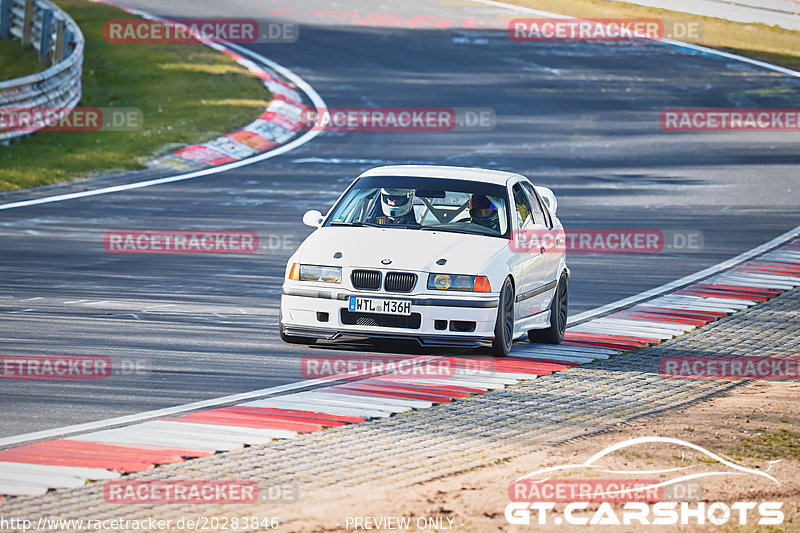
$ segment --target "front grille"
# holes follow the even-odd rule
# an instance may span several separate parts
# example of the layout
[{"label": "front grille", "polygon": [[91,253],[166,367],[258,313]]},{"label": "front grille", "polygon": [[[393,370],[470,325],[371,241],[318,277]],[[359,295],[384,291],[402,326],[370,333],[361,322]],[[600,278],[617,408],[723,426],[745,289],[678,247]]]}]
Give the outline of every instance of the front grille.
[{"label": "front grille", "polygon": [[369,270],[353,270],[351,274],[351,281],[355,289],[368,290],[376,290],[380,289],[381,283],[381,274],[379,271]]},{"label": "front grille", "polygon": [[345,325],[355,325],[369,327],[386,327],[412,329],[419,329],[421,324],[421,314],[417,313],[413,313],[409,316],[386,315],[351,312],[346,309],[341,309],[341,322]]},{"label": "front grille", "polygon": [[385,290],[389,292],[411,292],[416,284],[417,280],[417,275],[412,273],[392,272],[386,274],[386,277],[384,285]]}]

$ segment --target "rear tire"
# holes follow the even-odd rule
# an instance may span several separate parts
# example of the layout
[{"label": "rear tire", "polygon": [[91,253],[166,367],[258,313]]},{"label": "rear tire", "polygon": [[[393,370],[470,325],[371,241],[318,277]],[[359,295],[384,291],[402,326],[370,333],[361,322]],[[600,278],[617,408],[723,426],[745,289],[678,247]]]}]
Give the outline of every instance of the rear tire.
[{"label": "rear tire", "polygon": [[494,338],[491,350],[492,355],[499,357],[503,357],[509,354],[513,342],[514,320],[514,301],[515,299],[514,288],[510,278],[506,278],[500,293],[500,297],[498,303],[498,310],[496,322],[494,330]]},{"label": "rear tire", "polygon": [[568,277],[566,272],[562,273],[555,290],[555,293],[550,306],[550,325],[547,329],[539,330],[528,330],[529,341],[533,342],[551,344],[560,344],[563,340],[566,328],[568,309]]}]

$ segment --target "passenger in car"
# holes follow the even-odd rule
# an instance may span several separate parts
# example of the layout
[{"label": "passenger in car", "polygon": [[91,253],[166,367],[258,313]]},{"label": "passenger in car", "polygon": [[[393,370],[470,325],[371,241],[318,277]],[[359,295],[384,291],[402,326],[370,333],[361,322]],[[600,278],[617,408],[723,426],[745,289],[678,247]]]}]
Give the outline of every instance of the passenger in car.
[{"label": "passenger in car", "polygon": [[469,208],[470,217],[469,221],[487,228],[500,232],[500,227],[497,209],[493,209],[490,201],[485,195],[477,194],[473,194],[470,201]]}]

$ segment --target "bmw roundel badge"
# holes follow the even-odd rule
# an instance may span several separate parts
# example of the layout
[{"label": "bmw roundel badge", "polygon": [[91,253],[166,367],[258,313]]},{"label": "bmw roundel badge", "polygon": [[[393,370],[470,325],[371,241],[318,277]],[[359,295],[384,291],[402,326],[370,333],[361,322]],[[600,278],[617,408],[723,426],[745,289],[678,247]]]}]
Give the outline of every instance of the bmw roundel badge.
[{"label": "bmw roundel badge", "polygon": [[391,259],[386,258],[386,259],[381,260],[381,263],[384,265],[388,265],[392,263]]}]

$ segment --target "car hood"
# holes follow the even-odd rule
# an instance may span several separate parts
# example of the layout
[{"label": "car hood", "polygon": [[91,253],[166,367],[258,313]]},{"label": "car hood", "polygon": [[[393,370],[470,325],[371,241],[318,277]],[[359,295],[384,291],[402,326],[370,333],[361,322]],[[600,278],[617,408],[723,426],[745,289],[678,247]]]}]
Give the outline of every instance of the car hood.
[{"label": "car hood", "polygon": [[[323,227],[312,233],[304,242],[298,251],[297,260],[302,263],[333,266],[337,265],[368,268],[385,268],[401,270],[443,272],[458,274],[479,274],[492,257],[508,245],[508,241],[502,238],[457,233],[390,228],[358,227]],[[448,261],[442,266],[435,263],[443,258]],[[341,259],[334,259],[335,252],[341,252]],[[392,261],[387,265],[381,262],[387,259]]]}]

